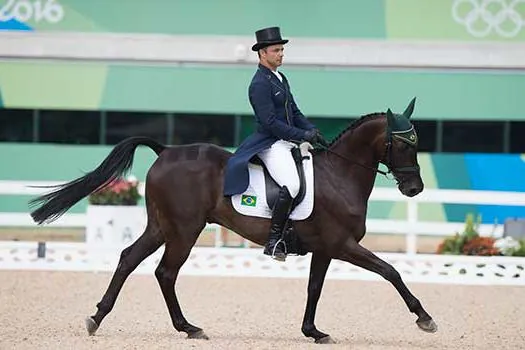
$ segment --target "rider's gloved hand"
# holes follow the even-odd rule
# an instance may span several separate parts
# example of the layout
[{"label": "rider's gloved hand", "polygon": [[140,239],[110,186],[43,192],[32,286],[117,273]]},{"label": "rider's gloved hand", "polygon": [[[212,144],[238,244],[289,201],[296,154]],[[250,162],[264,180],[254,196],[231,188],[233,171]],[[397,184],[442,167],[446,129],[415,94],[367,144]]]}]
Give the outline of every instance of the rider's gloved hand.
[{"label": "rider's gloved hand", "polygon": [[327,147],[329,143],[326,140],[323,136],[318,129],[312,129],[305,132],[305,134],[304,139],[310,143],[314,145],[316,144],[320,144],[324,146],[325,147]]},{"label": "rider's gloved hand", "polygon": [[310,129],[312,130],[307,130],[304,135],[304,140],[312,144],[316,144],[318,139],[318,131],[315,129]]},{"label": "rider's gloved hand", "polygon": [[325,147],[328,147],[329,145],[329,143],[320,132],[319,130],[318,132],[318,143]]}]

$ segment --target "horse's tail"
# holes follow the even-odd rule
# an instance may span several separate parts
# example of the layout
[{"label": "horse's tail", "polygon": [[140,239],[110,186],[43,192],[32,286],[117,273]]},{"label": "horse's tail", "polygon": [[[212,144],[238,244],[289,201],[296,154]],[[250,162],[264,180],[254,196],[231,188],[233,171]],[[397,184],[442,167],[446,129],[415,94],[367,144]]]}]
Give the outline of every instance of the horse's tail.
[{"label": "horse's tail", "polygon": [[77,179],[62,185],[51,186],[58,189],[52,192],[45,194],[30,201],[30,205],[42,205],[31,213],[31,215],[34,221],[40,224],[54,221],[66,212],[76,203],[94,191],[108,185],[113,181],[129,171],[132,166],[134,153],[137,146],[142,145],[150,147],[158,156],[167,147],[152,139],[145,137],[130,137],[117,144],[106,158],[96,169]]}]

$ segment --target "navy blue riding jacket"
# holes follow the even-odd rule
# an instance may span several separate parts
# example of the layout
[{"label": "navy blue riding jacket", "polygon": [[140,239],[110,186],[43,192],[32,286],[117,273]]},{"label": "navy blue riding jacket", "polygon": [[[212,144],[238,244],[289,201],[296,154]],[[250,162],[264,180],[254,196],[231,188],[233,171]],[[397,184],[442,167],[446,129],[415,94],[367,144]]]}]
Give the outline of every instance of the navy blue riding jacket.
[{"label": "navy blue riding jacket", "polygon": [[268,148],[279,139],[290,141],[304,141],[305,132],[315,127],[301,112],[295,102],[286,78],[282,72],[283,82],[278,79],[272,71],[259,63],[258,69],[255,73],[249,87],[249,100],[255,114],[256,128],[255,132],[245,139],[237,149],[233,156],[229,159],[225,170],[224,191],[225,196],[243,193],[249,185],[249,179],[248,164],[251,158],[260,152]]}]

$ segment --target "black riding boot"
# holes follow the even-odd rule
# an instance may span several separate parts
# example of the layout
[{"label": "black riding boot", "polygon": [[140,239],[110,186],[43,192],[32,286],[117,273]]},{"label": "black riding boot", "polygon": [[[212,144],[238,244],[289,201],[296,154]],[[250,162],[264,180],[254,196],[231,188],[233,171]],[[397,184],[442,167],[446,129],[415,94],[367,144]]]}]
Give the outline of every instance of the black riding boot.
[{"label": "black riding boot", "polygon": [[279,241],[282,237],[284,228],[289,216],[291,207],[293,200],[286,186],[282,186],[273,209],[270,230],[268,241],[264,250],[264,254],[272,256],[276,260],[281,261],[285,261],[286,257],[285,246],[283,241]]}]

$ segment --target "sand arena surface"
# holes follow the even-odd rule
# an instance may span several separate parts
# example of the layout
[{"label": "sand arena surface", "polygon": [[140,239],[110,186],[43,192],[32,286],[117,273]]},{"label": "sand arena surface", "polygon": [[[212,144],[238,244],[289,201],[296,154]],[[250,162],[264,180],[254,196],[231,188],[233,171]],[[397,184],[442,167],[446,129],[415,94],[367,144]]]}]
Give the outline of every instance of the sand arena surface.
[{"label": "sand arena surface", "polygon": [[93,313],[109,282],[111,274],[102,273],[0,271],[0,349],[235,349],[350,349],[525,349],[525,287],[481,287],[426,284],[408,284],[410,288],[437,322],[439,329],[436,334],[427,334],[416,328],[414,315],[410,314],[395,289],[386,282],[326,281],[317,312],[316,324],[320,330],[330,334],[339,344],[333,345],[318,345],[301,334],[300,330],[306,297],[307,280],[287,279],[180,277],[177,287],[180,303],[187,319],[194,324],[203,328],[210,340],[186,340],[185,334],[176,332],[172,327],[160,290],[154,277],[147,275],[132,275],[124,286],[113,310],[106,318],[95,336],[89,337],[84,327],[84,318]]}]

